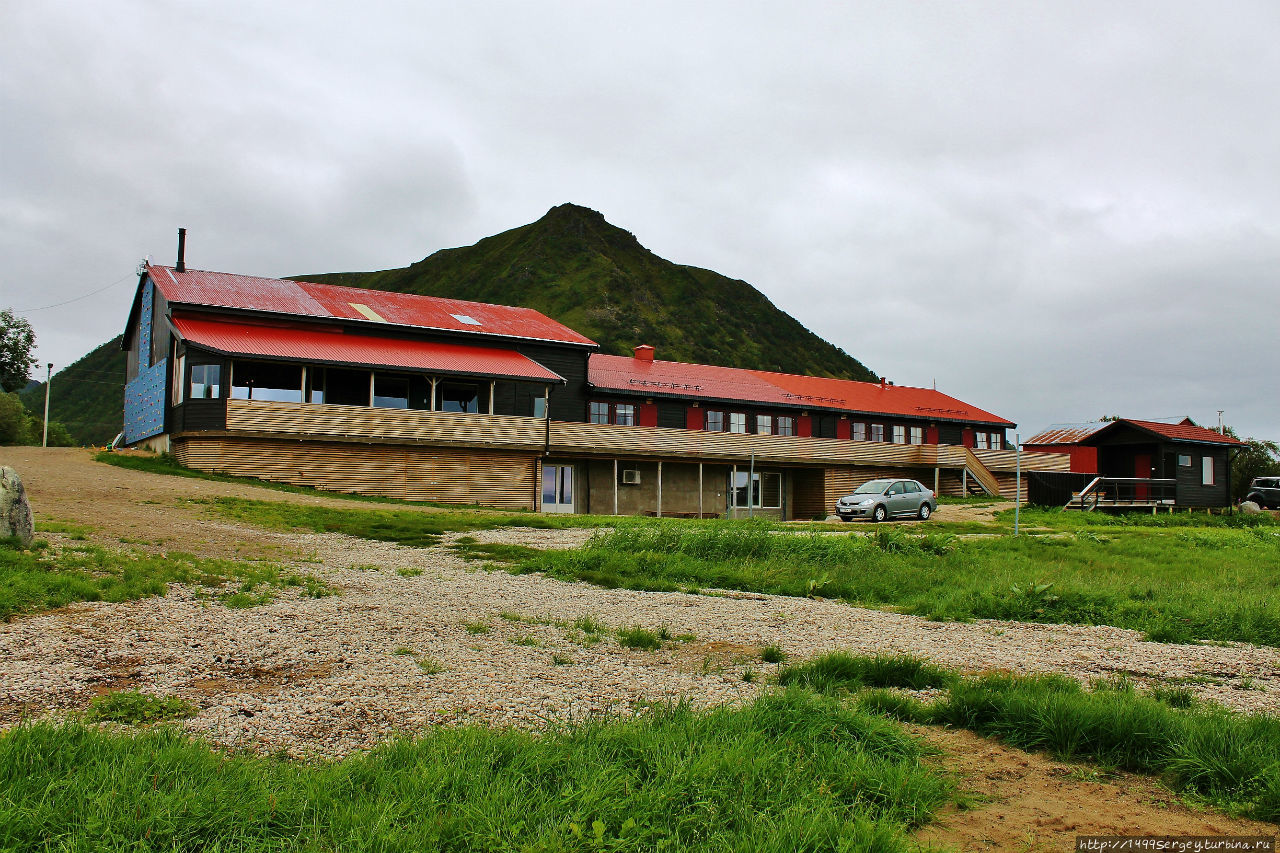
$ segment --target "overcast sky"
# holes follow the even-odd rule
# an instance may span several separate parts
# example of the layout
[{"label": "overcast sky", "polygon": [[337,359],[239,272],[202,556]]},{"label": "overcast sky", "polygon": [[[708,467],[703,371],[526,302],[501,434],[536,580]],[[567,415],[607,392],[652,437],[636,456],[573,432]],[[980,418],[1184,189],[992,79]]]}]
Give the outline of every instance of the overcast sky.
[{"label": "overcast sky", "polygon": [[1114,414],[1151,419],[1186,415],[1215,426],[1218,408],[1241,433],[1280,438],[1280,3],[1261,2],[699,2],[236,3],[9,0],[0,4],[0,305],[29,310],[106,290],[59,307],[30,311],[42,360],[64,366],[123,329],[139,258],[173,263],[177,226],[189,228],[188,263],[198,268],[269,276],[396,267],[531,221],[563,201],[595,208],[661,256],[749,281],[802,323],[900,384],[931,385],[1018,422],[1024,437],[1046,425]]}]

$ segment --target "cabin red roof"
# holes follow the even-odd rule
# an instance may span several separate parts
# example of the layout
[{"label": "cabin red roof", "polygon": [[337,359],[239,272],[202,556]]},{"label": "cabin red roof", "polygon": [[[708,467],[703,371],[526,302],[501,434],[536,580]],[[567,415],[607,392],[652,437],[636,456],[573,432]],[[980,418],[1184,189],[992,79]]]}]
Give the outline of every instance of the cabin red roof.
[{"label": "cabin red roof", "polygon": [[532,309],[409,294],[187,269],[181,273],[170,267],[148,265],[148,275],[163,295],[172,303],[348,321],[354,321],[582,345],[596,347],[592,340]]},{"label": "cabin red roof", "polygon": [[766,406],[778,405],[796,408],[837,410],[843,412],[901,416],[1013,426],[1012,422],[934,390],[928,389],[732,368],[597,354],[590,355],[588,380],[597,389],[641,394],[739,402]]},{"label": "cabin red roof", "polygon": [[223,354],[239,356],[258,356],[320,363],[374,366],[430,371],[445,374],[470,375],[562,383],[564,378],[515,351],[471,345],[378,337],[347,333],[337,328],[296,328],[174,316],[173,324],[179,335],[188,342]]},{"label": "cabin red roof", "polygon": [[1161,436],[1169,440],[1228,445],[1242,445],[1246,443],[1196,425],[1189,418],[1177,423],[1170,423],[1123,418],[1112,421],[1103,421],[1087,424],[1052,427],[1037,434],[1023,443],[1027,445],[1083,445],[1092,437],[1112,428],[1117,423],[1126,424]]}]

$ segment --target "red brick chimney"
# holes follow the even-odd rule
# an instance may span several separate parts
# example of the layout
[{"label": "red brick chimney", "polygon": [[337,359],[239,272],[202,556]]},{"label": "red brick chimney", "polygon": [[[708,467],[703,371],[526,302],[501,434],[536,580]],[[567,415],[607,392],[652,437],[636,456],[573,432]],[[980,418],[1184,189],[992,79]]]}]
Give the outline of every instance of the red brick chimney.
[{"label": "red brick chimney", "polygon": [[654,361],[654,357],[655,351],[654,347],[647,345],[639,345],[634,348],[634,356],[637,360],[650,362]]}]

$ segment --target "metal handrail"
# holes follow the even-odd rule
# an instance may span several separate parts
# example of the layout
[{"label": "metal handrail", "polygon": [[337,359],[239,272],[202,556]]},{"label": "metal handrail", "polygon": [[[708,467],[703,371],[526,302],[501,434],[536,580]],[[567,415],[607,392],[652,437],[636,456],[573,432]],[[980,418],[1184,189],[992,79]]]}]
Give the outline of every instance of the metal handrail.
[{"label": "metal handrail", "polygon": [[[1066,508],[1078,507],[1083,510],[1093,510],[1100,506],[1109,507],[1175,505],[1177,479],[1165,478],[1112,477],[1097,476],[1066,504]],[[1115,486],[1114,491],[1109,494],[1105,486]],[[1148,493],[1140,496],[1138,491],[1144,487]]]}]

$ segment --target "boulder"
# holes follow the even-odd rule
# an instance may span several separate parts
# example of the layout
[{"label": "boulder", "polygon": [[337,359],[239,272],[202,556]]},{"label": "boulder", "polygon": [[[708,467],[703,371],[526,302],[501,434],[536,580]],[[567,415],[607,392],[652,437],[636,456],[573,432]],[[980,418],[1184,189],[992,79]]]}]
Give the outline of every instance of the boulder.
[{"label": "boulder", "polygon": [[1239,510],[1242,514],[1251,515],[1261,514],[1263,510],[1261,506],[1255,502],[1251,501],[1243,501],[1239,506]]},{"label": "boulder", "polygon": [[826,522],[835,522],[839,523],[843,520],[837,515],[828,515],[825,519]]},{"label": "boulder", "polygon": [[33,516],[21,479],[17,471],[11,467],[0,467],[0,538],[16,537],[23,547],[30,546],[34,532]]}]

